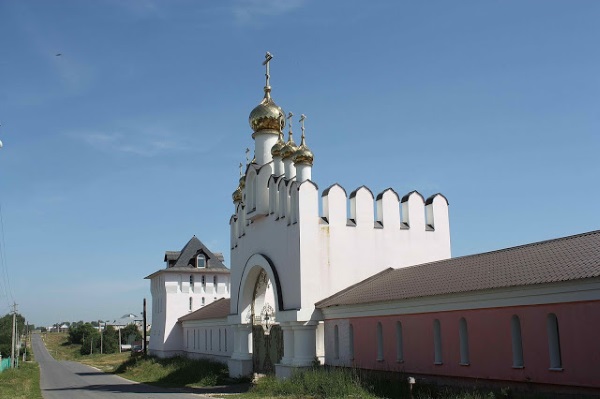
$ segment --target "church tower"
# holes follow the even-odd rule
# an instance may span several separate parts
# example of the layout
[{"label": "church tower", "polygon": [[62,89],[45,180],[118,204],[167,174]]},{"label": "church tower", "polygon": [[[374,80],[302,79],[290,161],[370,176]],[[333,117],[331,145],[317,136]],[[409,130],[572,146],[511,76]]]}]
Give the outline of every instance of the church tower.
[{"label": "church tower", "polygon": [[230,219],[231,245],[231,300],[228,321],[234,332],[234,349],[228,364],[231,376],[249,375],[253,372],[275,371],[278,376],[289,376],[295,368],[309,367],[323,355],[323,327],[321,311],[315,308],[316,302],[390,267],[397,268],[450,257],[450,245],[447,200],[440,194],[431,196],[427,201],[415,190],[401,198],[390,188],[375,197],[365,185],[347,195],[345,189],[336,184],[321,193],[312,179],[312,169],[315,158],[307,143],[304,114],[299,119],[301,132],[300,145],[295,144],[292,128],[292,112],[287,115],[289,128],[285,139],[286,115],[271,97],[270,64],[273,57],[267,52],[264,63],[266,80],[263,100],[250,112],[249,121],[254,141],[254,159],[248,160],[244,171],[241,164],[238,186],[233,193],[234,213]]}]

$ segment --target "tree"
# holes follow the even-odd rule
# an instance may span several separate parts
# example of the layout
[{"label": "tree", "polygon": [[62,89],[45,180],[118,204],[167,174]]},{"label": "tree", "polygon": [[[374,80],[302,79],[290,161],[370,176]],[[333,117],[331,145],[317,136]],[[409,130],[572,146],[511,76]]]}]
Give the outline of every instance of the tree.
[{"label": "tree", "polygon": [[142,336],[137,326],[133,323],[129,324],[121,330],[121,343],[124,344],[131,344],[135,341],[138,341],[142,339]]},{"label": "tree", "polygon": [[80,350],[80,354],[84,355],[88,355],[92,353],[100,353],[100,334],[93,326],[91,331],[82,337],[81,343],[82,345]]},{"label": "tree", "polygon": [[109,325],[104,329],[103,334],[103,353],[116,353],[118,350],[118,332],[113,326]]},{"label": "tree", "polygon": [[[3,357],[7,357],[11,355],[12,335],[13,317],[10,313],[0,318],[0,353]],[[25,321],[24,317],[17,313],[16,318],[17,330],[20,335],[24,331]]]},{"label": "tree", "polygon": [[69,342],[72,344],[83,344],[83,340],[85,336],[91,336],[98,331],[89,323],[85,323],[83,324],[74,326],[72,325],[69,329]]}]

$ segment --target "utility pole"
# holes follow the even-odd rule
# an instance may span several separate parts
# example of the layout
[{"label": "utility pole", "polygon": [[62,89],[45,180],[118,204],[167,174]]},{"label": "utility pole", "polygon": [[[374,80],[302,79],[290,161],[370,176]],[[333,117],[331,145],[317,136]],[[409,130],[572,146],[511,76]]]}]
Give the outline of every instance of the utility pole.
[{"label": "utility pole", "polygon": [[11,359],[11,368],[14,368],[16,364],[15,354],[16,338],[16,314],[17,304],[13,302],[13,319],[12,332]]},{"label": "utility pole", "polygon": [[99,326],[100,333],[100,337],[101,345],[100,352],[102,355],[103,351],[103,333],[101,324],[101,320],[99,320],[98,326]]},{"label": "utility pole", "polygon": [[118,334],[119,336],[118,341],[119,349],[119,353],[121,353],[121,329],[119,325]]},{"label": "utility pole", "polygon": [[144,356],[148,355],[147,354],[147,343],[146,345],[147,340],[146,317],[146,298],[144,298],[143,301],[143,344]]}]

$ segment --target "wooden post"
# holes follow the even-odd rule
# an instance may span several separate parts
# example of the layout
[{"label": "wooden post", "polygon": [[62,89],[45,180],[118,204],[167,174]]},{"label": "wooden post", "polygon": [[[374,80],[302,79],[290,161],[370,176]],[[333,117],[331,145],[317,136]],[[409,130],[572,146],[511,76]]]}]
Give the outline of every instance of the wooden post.
[{"label": "wooden post", "polygon": [[147,342],[146,315],[146,298],[144,298],[143,303],[143,344],[144,356],[148,355],[147,354],[147,347],[146,340]]}]

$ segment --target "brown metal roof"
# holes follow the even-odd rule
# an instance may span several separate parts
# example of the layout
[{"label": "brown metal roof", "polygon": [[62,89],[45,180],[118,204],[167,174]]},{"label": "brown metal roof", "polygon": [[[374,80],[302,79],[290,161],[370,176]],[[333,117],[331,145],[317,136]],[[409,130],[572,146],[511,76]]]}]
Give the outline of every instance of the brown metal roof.
[{"label": "brown metal roof", "polygon": [[322,308],[333,306],[400,300],[404,299],[518,286],[524,286],[589,278],[600,277],[600,230],[486,253],[455,258],[414,266],[397,269],[388,269],[317,303],[315,307]]},{"label": "brown metal roof", "polygon": [[214,319],[225,318],[229,315],[230,305],[230,298],[222,298],[205,306],[193,312],[179,318],[178,322],[187,321]]}]

